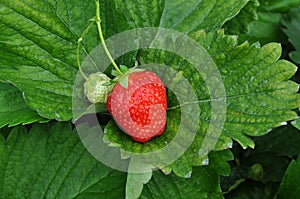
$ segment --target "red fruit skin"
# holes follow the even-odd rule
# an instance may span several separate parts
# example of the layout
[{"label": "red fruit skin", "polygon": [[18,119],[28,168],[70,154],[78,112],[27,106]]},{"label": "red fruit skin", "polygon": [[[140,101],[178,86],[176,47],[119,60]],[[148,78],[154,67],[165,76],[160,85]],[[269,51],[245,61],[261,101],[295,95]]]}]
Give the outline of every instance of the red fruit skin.
[{"label": "red fruit skin", "polygon": [[166,117],[167,103],[166,90],[162,81],[156,74],[148,71],[141,72],[134,72],[128,75],[128,87],[127,89],[123,87],[118,82],[114,87],[108,98],[106,105],[110,113],[120,128],[138,142],[146,142],[157,136],[161,135],[164,132],[166,124]]}]

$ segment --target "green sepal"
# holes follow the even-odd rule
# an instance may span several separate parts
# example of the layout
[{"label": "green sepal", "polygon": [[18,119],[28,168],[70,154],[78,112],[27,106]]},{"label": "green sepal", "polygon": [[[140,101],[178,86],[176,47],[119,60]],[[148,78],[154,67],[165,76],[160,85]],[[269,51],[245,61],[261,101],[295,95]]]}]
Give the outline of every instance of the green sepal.
[{"label": "green sepal", "polygon": [[116,77],[120,75],[116,70],[112,70],[111,73],[112,76]]},{"label": "green sepal", "polygon": [[101,84],[103,86],[110,86],[115,84],[117,82],[114,80],[112,80],[109,82]]},{"label": "green sepal", "polygon": [[128,89],[128,77],[130,76],[126,75],[124,76],[122,76],[119,81],[120,85],[126,89]]},{"label": "green sepal", "polygon": [[[131,73],[140,72],[142,72],[146,70],[144,69],[139,69],[134,67],[134,68],[129,69],[125,66],[124,65],[120,65],[121,70],[125,70],[123,71],[122,71],[123,73],[126,69],[128,71],[122,75],[118,74],[114,80],[113,81],[121,83],[119,84],[126,89],[128,89],[128,78]],[[114,73],[114,75],[116,71],[117,73],[117,71],[114,70],[111,72],[115,71]]]},{"label": "green sepal", "polygon": [[129,68],[128,67],[124,65],[120,65],[120,68],[121,72],[126,74],[127,72],[128,74]]}]

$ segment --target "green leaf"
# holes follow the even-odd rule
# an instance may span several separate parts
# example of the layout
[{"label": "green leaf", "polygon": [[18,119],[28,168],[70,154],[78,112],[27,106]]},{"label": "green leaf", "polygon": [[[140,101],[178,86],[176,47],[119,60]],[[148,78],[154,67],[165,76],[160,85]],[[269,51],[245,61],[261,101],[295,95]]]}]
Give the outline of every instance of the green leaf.
[{"label": "green leaf", "polygon": [[257,0],[250,0],[245,7],[241,10],[239,14],[229,21],[225,23],[224,27],[226,32],[230,34],[236,34],[245,33],[249,31],[249,23],[253,21],[258,19],[258,17],[256,11],[259,5],[259,1]]},{"label": "green leaf", "polygon": [[1,1],[1,30],[0,39],[1,58],[0,67],[0,79],[10,81],[23,92],[27,104],[33,109],[37,111],[43,116],[49,118],[55,118],[61,120],[70,119],[69,110],[71,101],[70,97],[72,92],[72,80],[77,70],[74,64],[75,57],[74,54],[76,41],[77,39],[67,27],[63,20],[59,17],[59,13],[56,13],[56,5],[50,2],[30,1]]},{"label": "green leaf", "polygon": [[71,112],[71,101],[73,85],[72,85],[71,81],[61,79],[50,72],[39,67],[33,66],[21,66],[17,70],[11,69],[1,69],[0,78],[9,80],[11,82],[19,89],[24,93],[23,96],[26,103],[31,109],[35,110],[42,116],[49,119],[66,120],[70,119],[72,117]]},{"label": "green leaf", "polygon": [[288,17],[287,15],[283,20],[282,23],[285,27],[283,30],[289,38],[289,40],[294,47],[295,49],[295,51],[291,52],[289,55],[293,61],[299,64],[300,64],[300,40],[299,36],[300,30],[300,5],[299,7],[291,9],[288,13]]},{"label": "green leaf", "polygon": [[119,172],[111,169],[101,164],[93,157],[89,153],[83,146],[76,132],[72,130],[70,123],[55,122],[41,125],[36,123],[28,133],[25,127],[17,127],[12,129],[6,141],[1,134],[0,136],[0,198],[60,198],[124,198],[125,193],[125,189],[119,188],[125,185],[126,177],[125,173]]},{"label": "green leaf", "polygon": [[[152,176],[152,170],[151,166],[146,164],[145,162],[135,159],[131,159],[128,170],[126,188],[126,198],[130,199],[134,199],[139,197],[142,192],[144,184],[148,183],[150,180]],[[141,170],[141,166],[142,167],[144,168],[144,172],[142,173],[137,173],[134,171]]]},{"label": "green leaf", "polygon": [[300,162],[299,157],[297,160],[293,160],[290,164],[283,179],[278,191],[276,195],[276,198],[280,199],[287,198],[298,198],[300,194],[300,189],[298,185],[299,185],[300,181],[299,177],[300,169]]},{"label": "green leaf", "polygon": [[249,181],[245,181],[247,182],[242,183],[238,188],[228,194],[225,195],[225,198],[228,199],[255,199],[253,198],[262,199],[260,198],[267,199],[273,199],[278,187],[278,185],[274,183],[269,183],[265,184],[260,182]]},{"label": "green leaf", "polygon": [[221,151],[223,150],[232,148],[233,142],[231,138],[226,136],[227,135],[221,134],[220,137],[219,137],[214,149],[216,151]]},{"label": "green leaf", "polygon": [[9,134],[11,130],[12,129],[7,126],[5,126],[1,128],[0,131],[0,135],[2,136],[4,136],[0,138],[2,139],[4,137],[4,138],[8,137]]},{"label": "green leaf", "polygon": [[300,129],[300,118],[297,119],[292,122],[292,125],[298,129],[299,131]]},{"label": "green leaf", "polygon": [[283,43],[286,39],[286,37],[282,31],[280,26],[280,22],[282,18],[282,14],[280,13],[274,13],[263,11],[259,11],[258,14],[258,20],[253,22],[249,24],[249,31],[246,33],[239,36],[239,42],[248,41],[251,43],[259,41],[263,45],[268,43],[271,42],[279,42]]},{"label": "green leaf", "polygon": [[219,0],[202,0],[204,1],[194,0],[187,1],[181,0],[167,0],[163,1],[155,0],[150,3],[146,0],[136,0],[128,1],[116,0],[118,6],[132,23],[134,24],[136,28],[145,27],[157,27],[166,28],[179,31],[185,33],[190,33],[200,29],[211,30],[221,28],[224,23],[236,15],[246,4],[249,0],[231,0],[227,1]]},{"label": "green leaf", "polygon": [[[273,43],[261,47],[255,44],[251,45],[246,43],[236,46],[236,38],[228,36],[224,36],[222,32],[206,33],[197,34],[196,38],[200,44],[202,44],[213,58],[217,65],[223,78],[224,84],[227,94],[227,118],[224,129],[226,136],[234,135],[233,132],[242,132],[247,135],[256,136],[266,134],[271,127],[279,126],[283,124],[286,120],[290,120],[296,116],[292,109],[299,106],[299,95],[295,93],[298,91],[298,85],[288,79],[296,73],[296,66],[291,63],[284,60],[279,60],[281,53],[281,45]],[[201,99],[205,98],[202,94]]]},{"label": "green leaf", "polygon": [[17,89],[11,85],[3,83],[0,82],[0,108],[1,106],[0,116],[1,120],[0,121],[0,128],[1,128],[6,125],[10,126],[15,126],[19,124],[29,124],[35,122],[45,122],[48,120],[46,119],[41,117],[34,111],[29,108],[24,101],[22,97],[22,93]]},{"label": "green leaf", "polygon": [[271,12],[287,12],[289,9],[294,8],[294,7],[299,5],[300,4],[300,0],[283,0],[285,1],[279,0],[259,0],[261,5],[261,9],[264,10]]},{"label": "green leaf", "polygon": [[[76,63],[76,52],[77,42],[80,36],[86,27],[89,20],[95,16],[95,7],[94,2],[88,1],[73,3],[51,0],[42,1],[36,0],[28,0],[24,1],[12,0],[3,0],[0,4],[0,29],[2,30],[0,34],[0,80],[10,82],[23,92],[26,103],[32,109],[36,111],[42,116],[51,119],[64,120],[68,120],[72,118],[72,96],[74,79],[78,71]],[[113,1],[103,1],[102,4],[103,11],[101,15],[105,38],[130,28],[127,23],[126,18],[117,12]],[[86,47],[88,52],[99,44],[98,39],[98,34],[95,26],[83,43]],[[132,53],[129,57],[120,57],[120,61],[132,60]],[[85,53],[82,58],[86,57]]]},{"label": "green leaf", "polygon": [[228,176],[230,173],[231,169],[229,163],[228,165],[228,161],[230,161],[234,159],[234,157],[230,150],[225,150],[221,151],[213,151],[210,153],[209,154],[209,160],[210,162],[208,167],[220,175],[224,176]]},{"label": "green leaf", "polygon": [[140,198],[143,199],[155,199],[157,198],[164,199],[175,198],[173,199],[190,198],[195,198],[208,199],[210,198],[219,199],[223,198],[219,185],[219,178],[217,174],[204,167],[194,168],[194,174],[190,179],[186,179],[180,178],[173,174],[165,175],[160,172],[154,172],[151,180],[145,187]]},{"label": "green leaf", "polygon": [[252,21],[249,25],[249,30],[244,34],[239,35],[239,41],[242,42],[247,40],[252,43],[258,41],[262,44],[266,44],[270,42],[276,42],[287,43],[286,40],[287,40],[286,36],[281,29],[281,21],[284,14],[291,8],[297,6],[300,2],[300,0],[284,0],[286,1],[278,0],[259,0],[260,6],[257,12],[258,16],[258,20]]},{"label": "green leaf", "polygon": [[274,153],[279,156],[285,156],[291,158],[300,154],[300,149],[298,145],[300,141],[300,132],[296,129],[294,128],[290,125],[287,126],[279,127],[263,137],[257,138],[256,143],[255,154],[267,152]]}]

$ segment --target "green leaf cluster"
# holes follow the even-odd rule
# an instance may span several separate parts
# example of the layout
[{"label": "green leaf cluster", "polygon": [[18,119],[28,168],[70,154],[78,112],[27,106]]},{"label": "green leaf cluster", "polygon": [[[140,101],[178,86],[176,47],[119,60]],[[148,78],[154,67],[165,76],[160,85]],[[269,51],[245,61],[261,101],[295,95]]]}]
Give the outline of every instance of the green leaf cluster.
[{"label": "green leaf cluster", "polygon": [[[260,6],[256,9],[257,16],[257,20],[254,20],[248,23],[249,29],[245,32],[238,32],[243,33],[239,35],[241,42],[245,41],[254,42],[259,41],[262,45],[270,42],[279,42],[283,44],[287,44],[287,40],[286,36],[282,30],[282,26],[281,22],[283,18],[290,9],[296,7],[300,4],[300,0],[259,0]],[[256,16],[253,13],[252,16]],[[229,32],[230,34],[230,29]],[[237,34],[239,33],[234,33]]]},{"label": "green leaf cluster", "polygon": [[[226,113],[224,125],[218,141],[211,152],[204,157],[198,156],[210,123],[219,118],[212,118],[211,100],[211,92],[219,92],[207,87],[205,80],[209,74],[204,75],[199,74],[190,62],[171,52],[152,49],[131,52],[117,59],[119,65],[133,66],[135,62],[142,64],[154,63],[166,65],[179,74],[189,83],[197,96],[190,103],[196,104],[202,112],[198,117],[192,116],[195,110],[183,109],[178,104],[178,100],[172,91],[168,91],[168,102],[169,106],[166,131],[162,136],[144,144],[137,143],[121,131],[107,113],[104,104],[96,104],[99,122],[105,130],[105,141],[115,147],[120,147],[124,158],[127,154],[123,151],[143,153],[156,151],[171,142],[180,126],[182,110],[191,115],[190,120],[184,122],[182,132],[188,135],[190,125],[195,121],[199,121],[198,130],[193,141],[182,156],[167,166],[153,165],[161,169],[144,174],[123,173],[103,165],[90,154],[81,142],[71,121],[79,118],[73,118],[72,101],[75,78],[78,72],[76,51],[78,40],[82,38],[82,51],[78,54],[81,61],[100,43],[96,26],[91,27],[85,37],[81,38],[83,32],[95,15],[95,5],[93,1],[19,0],[0,0],[0,179],[0,198],[153,198],[271,198],[276,195],[279,199],[288,194],[294,194],[291,198],[300,193],[287,191],[296,184],[295,173],[299,172],[299,159],[291,161],[299,155],[299,131],[289,125],[285,127],[279,127],[294,119],[293,126],[300,128],[296,110],[300,107],[299,86],[290,78],[298,79],[296,65],[283,59],[288,52],[282,51],[282,46],[276,42],[289,45],[287,37],[294,48],[289,56],[295,63],[299,63],[299,47],[298,34],[299,8],[290,9],[299,5],[300,0],[201,0],[152,0],[101,0],[101,22],[105,39],[132,28],[155,27],[171,29],[187,35],[200,45],[209,55],[219,71],[226,91]],[[181,38],[167,38],[164,45],[176,45],[182,42]],[[181,85],[181,80],[178,76],[168,77],[175,84]],[[81,114],[95,114],[92,105]],[[185,46],[183,50],[189,51],[189,46]],[[185,87],[179,91],[185,94]],[[131,191],[136,186],[140,188]],[[111,72],[109,67],[107,74]]]},{"label": "green leaf cluster", "polygon": [[[300,132],[295,128],[290,125],[280,127],[274,130],[270,133],[262,137],[255,138],[256,148],[254,149],[243,150],[236,146],[233,151],[235,157],[235,161],[232,165],[231,174],[228,178],[223,178],[222,183],[221,183],[223,191],[227,192],[224,198],[274,198],[285,177],[289,165],[291,160],[298,156],[300,154],[300,150],[298,146],[300,139]],[[288,192],[295,192],[294,188],[290,187],[284,191]],[[293,175],[298,177],[298,172],[294,172]],[[285,198],[281,196],[280,198]]]}]

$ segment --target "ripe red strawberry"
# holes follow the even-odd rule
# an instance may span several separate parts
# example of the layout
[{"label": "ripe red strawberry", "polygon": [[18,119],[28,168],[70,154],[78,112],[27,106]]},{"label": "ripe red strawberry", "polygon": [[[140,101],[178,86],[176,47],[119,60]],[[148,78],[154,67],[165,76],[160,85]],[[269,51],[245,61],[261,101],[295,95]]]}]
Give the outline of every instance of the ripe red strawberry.
[{"label": "ripe red strawberry", "polygon": [[143,71],[141,72],[133,72],[128,75],[128,84],[127,88],[123,87],[119,82],[115,85],[107,100],[106,105],[109,111],[120,128],[138,142],[146,142],[153,138],[162,134],[166,125],[166,113],[167,105],[166,90],[162,81],[156,74],[148,71]]}]

